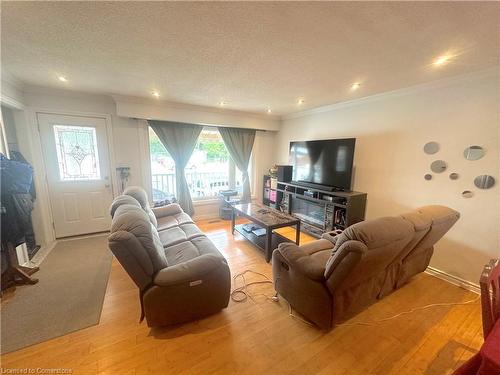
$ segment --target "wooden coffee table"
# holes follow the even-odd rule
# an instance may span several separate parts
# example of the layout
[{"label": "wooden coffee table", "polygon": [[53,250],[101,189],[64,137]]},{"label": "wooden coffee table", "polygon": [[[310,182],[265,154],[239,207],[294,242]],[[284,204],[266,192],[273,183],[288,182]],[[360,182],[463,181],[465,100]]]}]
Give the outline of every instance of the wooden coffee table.
[{"label": "wooden coffee table", "polygon": [[[271,261],[272,251],[277,248],[280,243],[285,242],[293,242],[293,241],[273,231],[275,229],[291,226],[296,226],[296,236],[295,243],[299,246],[300,234],[300,219],[284,213],[275,209],[268,207],[258,203],[249,203],[247,204],[240,204],[232,206],[232,220],[231,229],[232,235],[236,231],[259,248],[263,250],[265,254],[266,262]],[[265,235],[258,236],[252,232],[247,231],[242,227],[246,224],[235,225],[236,216],[241,216],[246,218],[266,231]]]}]

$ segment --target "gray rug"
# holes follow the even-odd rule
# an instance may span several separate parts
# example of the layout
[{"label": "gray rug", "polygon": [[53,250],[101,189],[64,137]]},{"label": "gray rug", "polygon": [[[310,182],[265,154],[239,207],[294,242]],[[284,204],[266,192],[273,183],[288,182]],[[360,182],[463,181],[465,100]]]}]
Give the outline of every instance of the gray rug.
[{"label": "gray rug", "polygon": [[32,275],[40,280],[36,285],[18,287],[11,297],[1,303],[1,354],[7,353],[97,324],[100,318],[105,293],[110,272],[112,256],[107,246],[107,236],[93,237],[59,242],[42,263],[38,272]]}]

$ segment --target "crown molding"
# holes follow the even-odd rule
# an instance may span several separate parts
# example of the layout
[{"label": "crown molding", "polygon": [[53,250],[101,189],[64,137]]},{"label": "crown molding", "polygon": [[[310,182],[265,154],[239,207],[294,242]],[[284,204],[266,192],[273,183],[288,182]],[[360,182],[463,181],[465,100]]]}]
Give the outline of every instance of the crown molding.
[{"label": "crown molding", "polygon": [[4,105],[17,109],[24,109],[24,92],[23,90],[24,86],[21,81],[16,79],[5,71],[2,71],[1,78],[0,92],[1,92],[0,102]]},{"label": "crown molding", "polygon": [[500,65],[470,73],[463,74],[445,78],[403,88],[380,93],[352,100],[335,103],[314,108],[281,116],[282,121],[313,115],[326,112],[378,101],[393,97],[398,97],[440,88],[445,87],[458,82],[485,77],[492,77],[496,76],[500,78]]}]

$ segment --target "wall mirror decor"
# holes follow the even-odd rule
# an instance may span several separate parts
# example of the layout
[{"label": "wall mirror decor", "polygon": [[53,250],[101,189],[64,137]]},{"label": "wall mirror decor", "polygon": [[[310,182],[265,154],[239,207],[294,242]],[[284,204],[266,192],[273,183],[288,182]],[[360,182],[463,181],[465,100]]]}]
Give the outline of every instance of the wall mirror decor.
[{"label": "wall mirror decor", "polygon": [[475,178],[474,181],[475,186],[480,189],[488,189],[494,186],[495,184],[495,180],[493,176],[487,175],[480,175]]},{"label": "wall mirror decor", "polygon": [[457,173],[451,173],[449,176],[450,179],[453,180],[457,180],[459,178],[459,174]]},{"label": "wall mirror decor", "polygon": [[468,190],[466,190],[462,192],[462,196],[465,198],[471,198],[473,196],[473,192]]},{"label": "wall mirror decor", "polygon": [[431,180],[432,179],[432,175],[430,174],[425,174],[424,177],[425,180]]},{"label": "wall mirror decor", "polygon": [[441,173],[445,171],[447,167],[446,162],[442,160],[437,160],[433,162],[432,162],[430,167],[433,172],[437,173]]},{"label": "wall mirror decor", "polygon": [[425,153],[430,155],[434,154],[438,152],[440,148],[439,143],[433,141],[425,144],[423,149]]},{"label": "wall mirror decor", "polygon": [[481,159],[484,155],[485,154],[485,150],[480,146],[471,146],[465,149],[463,154],[465,159],[470,160],[472,161]]}]

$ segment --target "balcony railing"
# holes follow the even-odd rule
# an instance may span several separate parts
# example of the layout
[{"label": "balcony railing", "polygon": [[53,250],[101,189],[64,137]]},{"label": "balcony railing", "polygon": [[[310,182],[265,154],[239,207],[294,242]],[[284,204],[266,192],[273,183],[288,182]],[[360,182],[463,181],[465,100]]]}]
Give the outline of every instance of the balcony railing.
[{"label": "balcony railing", "polygon": [[[220,190],[229,189],[229,173],[225,172],[196,172],[186,171],[186,179],[193,199],[201,199],[205,198],[216,197]],[[176,192],[175,173],[160,174],[153,174],[152,178],[153,198],[155,201],[164,199],[166,195],[172,195],[177,196]],[[241,182],[237,181],[236,180],[237,190]]]}]

